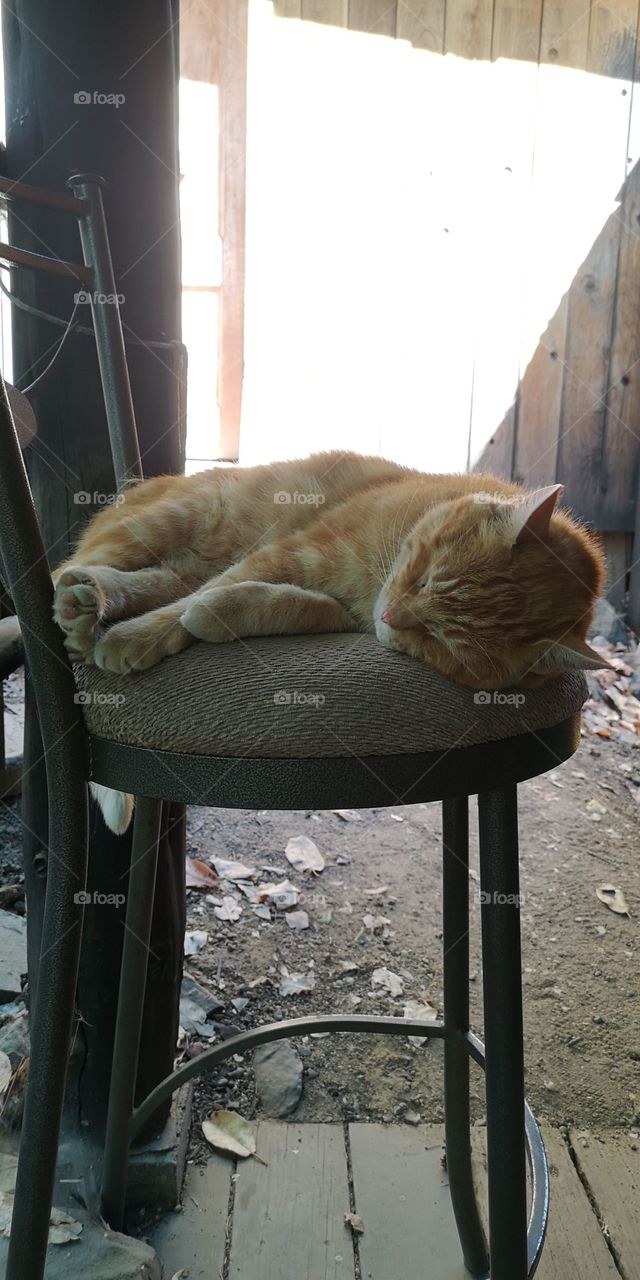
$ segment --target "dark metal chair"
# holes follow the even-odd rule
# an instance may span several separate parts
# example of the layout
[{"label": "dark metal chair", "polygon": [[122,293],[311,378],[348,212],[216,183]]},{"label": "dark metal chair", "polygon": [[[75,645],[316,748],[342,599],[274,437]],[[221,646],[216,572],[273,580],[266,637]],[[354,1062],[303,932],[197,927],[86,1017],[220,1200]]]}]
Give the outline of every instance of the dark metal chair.
[{"label": "dark metal chair", "polygon": [[[358,637],[358,662],[344,663],[354,636],[278,638],[213,648],[200,644],[137,677],[122,678],[90,667],[71,668],[51,615],[52,587],[10,408],[2,386],[0,434],[0,550],[4,578],[23,630],[25,654],[38,705],[49,787],[50,857],[42,951],[49,957],[32,1016],[32,1050],[6,1280],[39,1280],[43,1273],[78,962],[87,852],[87,781],[136,793],[137,798],[113,1068],[102,1177],[102,1213],[114,1229],[123,1226],[129,1146],[161,1103],[181,1084],[237,1053],[279,1038],[319,1031],[433,1036],[444,1040],[445,1135],[450,1189],[464,1260],[471,1275],[499,1280],[523,1280],[534,1273],[543,1247],[548,1211],[548,1170],[540,1133],[524,1099],[517,811],[517,784],[569,758],[579,743],[579,713],[587,691],[581,675],[567,675],[527,695],[526,715],[512,703],[487,709],[487,720],[478,719],[474,695],[404,657],[384,651],[370,637]],[[282,809],[364,807],[438,800],[443,804],[443,894],[444,1020],[435,1024],[389,1017],[319,1016],[294,1019],[242,1033],[178,1068],[134,1109],[134,1093],[156,868],[161,799],[210,804],[213,789],[218,806]],[[265,715],[273,716],[274,690],[292,686],[302,667],[338,691],[326,734],[297,746],[281,721],[271,717],[259,748],[241,739],[254,692],[256,661],[271,668],[263,694]],[[119,483],[139,474],[139,459],[117,308],[94,308],[103,382]],[[469,1029],[469,948],[468,799],[475,794],[479,802],[485,1048]],[[481,1223],[472,1180],[468,1060],[473,1059],[486,1071],[489,1247]],[[88,271],[103,270],[100,292],[115,294],[104,227],[99,216],[84,220],[83,241]],[[113,720],[113,698],[73,699],[77,692],[126,693],[126,714]],[[101,213],[99,187],[79,179],[75,193]],[[209,727],[202,709],[210,699],[219,710]],[[166,726],[167,701],[177,702],[181,713]],[[378,748],[363,726],[378,724]],[[527,1209],[526,1157],[531,1173],[531,1198]],[[179,727],[182,721],[198,730],[188,739]],[[415,726],[407,743],[407,719]]]}]

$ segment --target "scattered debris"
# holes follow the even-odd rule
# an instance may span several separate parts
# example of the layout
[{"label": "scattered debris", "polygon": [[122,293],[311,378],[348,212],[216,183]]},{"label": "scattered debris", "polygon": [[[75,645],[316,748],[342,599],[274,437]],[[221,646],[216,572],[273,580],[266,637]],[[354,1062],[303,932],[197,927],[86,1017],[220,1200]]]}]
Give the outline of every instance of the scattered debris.
[{"label": "scattered debris", "polygon": [[309,918],[307,912],[302,910],[292,911],[285,914],[285,919],[288,926],[295,932],[300,932],[306,930],[309,926]]},{"label": "scattered debris", "polygon": [[393,932],[390,928],[390,919],[386,917],[367,913],[362,918],[365,929],[375,935],[382,935],[383,941],[394,936]]},{"label": "scattered debris", "polygon": [[404,1122],[414,1126],[417,1126],[421,1121],[421,1115],[410,1108],[404,1114],[403,1118]]},{"label": "scattered debris", "polygon": [[0,1050],[0,1100],[1,1100],[10,1082],[13,1073],[13,1069],[9,1057],[5,1052]]},{"label": "scattered debris", "polygon": [[[83,1230],[83,1225],[65,1212],[52,1207],[50,1218],[48,1241],[49,1245],[63,1245],[76,1241]],[[0,1236],[8,1238],[10,1234],[11,1222],[14,1198],[13,1193],[0,1192]]]},{"label": "scattered debris", "polygon": [[[437,1009],[428,1002],[410,999],[405,1002],[403,1013],[403,1017],[408,1020],[415,1020],[427,1022],[436,1022],[438,1017]],[[425,1044],[428,1038],[417,1035],[408,1036],[409,1041],[416,1046],[421,1046]]]},{"label": "scattered debris", "polygon": [[269,906],[265,904],[259,904],[252,907],[253,913],[260,919],[266,921],[271,921],[271,912]]},{"label": "scattered debris", "polygon": [[358,810],[350,809],[333,809],[332,812],[346,822],[358,822],[362,821],[362,815]]},{"label": "scattered debris", "polygon": [[277,883],[269,883],[261,886],[258,893],[259,902],[267,902],[273,905],[279,910],[286,910],[298,904],[299,894],[297,889],[288,879]]},{"label": "scattered debris", "polygon": [[372,897],[378,896],[386,894],[389,890],[389,885],[387,884],[373,888],[364,890],[366,895]]},{"label": "scattered debris", "polygon": [[363,1234],[365,1229],[363,1221],[361,1217],[354,1213],[349,1212],[344,1214],[344,1220],[345,1226],[349,1227],[354,1234]]},{"label": "scattered debris", "polygon": [[196,954],[202,950],[208,941],[208,933],[203,930],[194,930],[185,932],[184,943],[184,952],[185,956],[191,956]]},{"label": "scattered debris", "polygon": [[392,997],[397,997],[403,994],[404,988],[404,983],[401,977],[387,968],[383,967],[374,970],[372,976],[372,984],[376,986],[382,986]]},{"label": "scattered debris", "polygon": [[639,660],[640,650],[627,643],[627,633],[624,625],[606,601],[600,601],[598,607],[605,606],[608,618],[612,616],[617,626],[621,628],[617,641],[613,641],[610,633],[605,627],[589,642],[609,664],[609,668],[587,674],[590,696],[583,709],[583,733],[588,736],[594,735],[605,739],[614,737],[635,746],[640,735],[640,669]]},{"label": "scattered debris", "polygon": [[404,822],[404,817],[393,813],[389,814],[390,819],[400,823]]},{"label": "scattered debris", "polygon": [[202,1122],[202,1130],[205,1138],[214,1148],[242,1158],[252,1157],[262,1164],[267,1164],[256,1154],[256,1142],[253,1130],[249,1123],[240,1116],[230,1111],[221,1110],[212,1113],[207,1119]]},{"label": "scattered debris", "polygon": [[215,1029],[208,1020],[214,1014],[220,1011],[224,1007],[215,996],[211,994],[192,977],[185,975],[182,980],[180,998],[179,1019],[180,1025],[187,1035],[195,1034],[207,1039],[212,1039],[216,1036]]},{"label": "scattered debris", "polygon": [[300,872],[310,872],[314,874],[319,874],[325,869],[325,860],[314,841],[305,836],[298,836],[290,839],[286,845],[285,856],[294,869]]},{"label": "scattered debris", "polygon": [[259,895],[260,891],[258,886],[247,881],[238,881],[235,886],[248,900],[252,904],[257,904],[259,900]]},{"label": "scattered debris", "polygon": [[609,883],[606,883],[599,886],[596,890],[596,894],[599,900],[615,913],[621,915],[630,916],[629,908],[622,890]]},{"label": "scattered debris", "polygon": [[283,965],[280,970],[281,978],[279,986],[279,993],[283,996],[292,996],[311,992],[315,986],[315,974],[312,969],[305,974],[301,973],[290,973]]},{"label": "scattered debris", "polygon": [[196,858],[186,857],[186,888],[206,891],[217,888],[218,878],[210,866]]},{"label": "scattered debris", "polygon": [[221,906],[214,906],[214,914],[220,920],[226,922],[233,923],[239,919],[242,914],[243,909],[241,904],[232,896],[228,895],[223,897]]},{"label": "scattered debris", "polygon": [[592,814],[602,815],[607,813],[607,809],[601,802],[594,798],[592,798],[587,802],[586,807],[587,811]]},{"label": "scattered debris", "polygon": [[212,856],[210,860],[214,866],[219,877],[231,881],[242,881],[252,879],[256,873],[254,868],[251,868],[240,862],[229,860],[216,856]]},{"label": "scattered debris", "polygon": [[0,910],[0,953],[2,957],[2,972],[0,976],[0,1003],[12,1000],[22,993],[21,977],[27,972],[26,925],[24,918],[9,911]]}]

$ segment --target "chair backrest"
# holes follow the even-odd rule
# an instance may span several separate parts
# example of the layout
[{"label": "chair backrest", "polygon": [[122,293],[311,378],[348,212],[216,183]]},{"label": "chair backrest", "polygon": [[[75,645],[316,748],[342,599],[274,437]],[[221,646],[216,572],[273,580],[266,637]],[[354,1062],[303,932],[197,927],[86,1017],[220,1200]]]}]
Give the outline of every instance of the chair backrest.
[{"label": "chair backrest", "polygon": [[[53,587],[21,450],[35,431],[35,418],[26,397],[6,386],[0,374],[0,572],[20,623],[26,659],[34,688],[45,756],[54,751],[59,758],[58,743],[68,742],[76,766],[86,750],[86,738],[80,707],[74,702],[75,684],[61,632],[52,619]],[[110,441],[118,492],[142,479],[142,469],[119,310],[112,300],[117,294],[102,201],[102,178],[78,174],[69,181],[73,194],[51,192],[0,178],[0,198],[43,204],[78,218],[83,264],[38,255],[0,241],[0,259],[21,267],[74,277],[89,294]]]},{"label": "chair backrest", "polygon": [[43,270],[73,278],[89,297],[112,456],[118,492],[140,481],[143,474],[119,308],[116,288],[102,197],[103,178],[93,175],[77,174],[68,180],[74,195],[48,191],[0,177],[0,197],[6,201],[43,204],[72,215],[77,219],[83,258],[82,264],[33,253],[0,241],[0,260],[34,270]]},{"label": "chair backrest", "polygon": [[66,742],[76,761],[79,755],[87,769],[84,727],[80,707],[74,702],[75,682],[63,643],[63,637],[52,616],[53,586],[7,391],[0,373],[0,565],[4,582],[20,623],[25,656],[35,690],[44,753],[47,758],[59,743]]}]

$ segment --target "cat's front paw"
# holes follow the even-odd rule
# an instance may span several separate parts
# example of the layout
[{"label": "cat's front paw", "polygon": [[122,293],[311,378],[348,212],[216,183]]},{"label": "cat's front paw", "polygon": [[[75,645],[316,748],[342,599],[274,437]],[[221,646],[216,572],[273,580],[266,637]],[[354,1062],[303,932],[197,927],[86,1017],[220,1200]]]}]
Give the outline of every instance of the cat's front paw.
[{"label": "cat's front paw", "polygon": [[165,657],[179,652],[193,642],[192,638],[174,617],[162,617],[163,611],[159,609],[156,614],[127,620],[111,627],[96,643],[93,656],[94,663],[102,669],[122,674],[145,670],[157,664]]},{"label": "cat's front paw", "polygon": [[99,622],[105,608],[105,599],[97,578],[91,571],[78,566],[72,566],[62,572],[57,581],[54,592],[53,613],[54,620],[65,634],[65,646],[72,661],[89,661],[94,648]]},{"label": "cat's front paw", "polygon": [[239,606],[242,600],[236,585],[225,587],[216,587],[200,593],[188,606],[181,618],[182,625],[194,638],[211,643],[223,643],[236,640],[239,634],[243,634],[240,625]]}]

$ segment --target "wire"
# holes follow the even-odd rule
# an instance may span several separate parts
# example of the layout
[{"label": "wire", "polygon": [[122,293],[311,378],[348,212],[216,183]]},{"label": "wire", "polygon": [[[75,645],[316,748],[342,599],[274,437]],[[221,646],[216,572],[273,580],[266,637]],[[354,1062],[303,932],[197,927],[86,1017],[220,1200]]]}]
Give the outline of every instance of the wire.
[{"label": "wire", "polygon": [[79,303],[76,302],[71,316],[67,324],[64,332],[51,359],[42,371],[30,384],[25,387],[18,388],[26,397],[34,393],[51,372],[60,355],[67,340],[72,331],[80,326],[74,325],[74,321]]},{"label": "wire", "polygon": [[[69,326],[72,322],[79,303],[75,304],[71,320],[67,321],[60,317],[52,314],[25,302],[11,291],[6,286],[0,274],[0,289],[10,302],[18,308],[28,314],[47,321],[63,328],[67,331]],[[147,340],[133,337],[124,339],[125,346],[140,346],[161,349],[175,349],[176,342]],[[95,333],[93,327],[75,324],[75,332],[94,337]],[[66,331],[63,340],[67,336]]]}]

